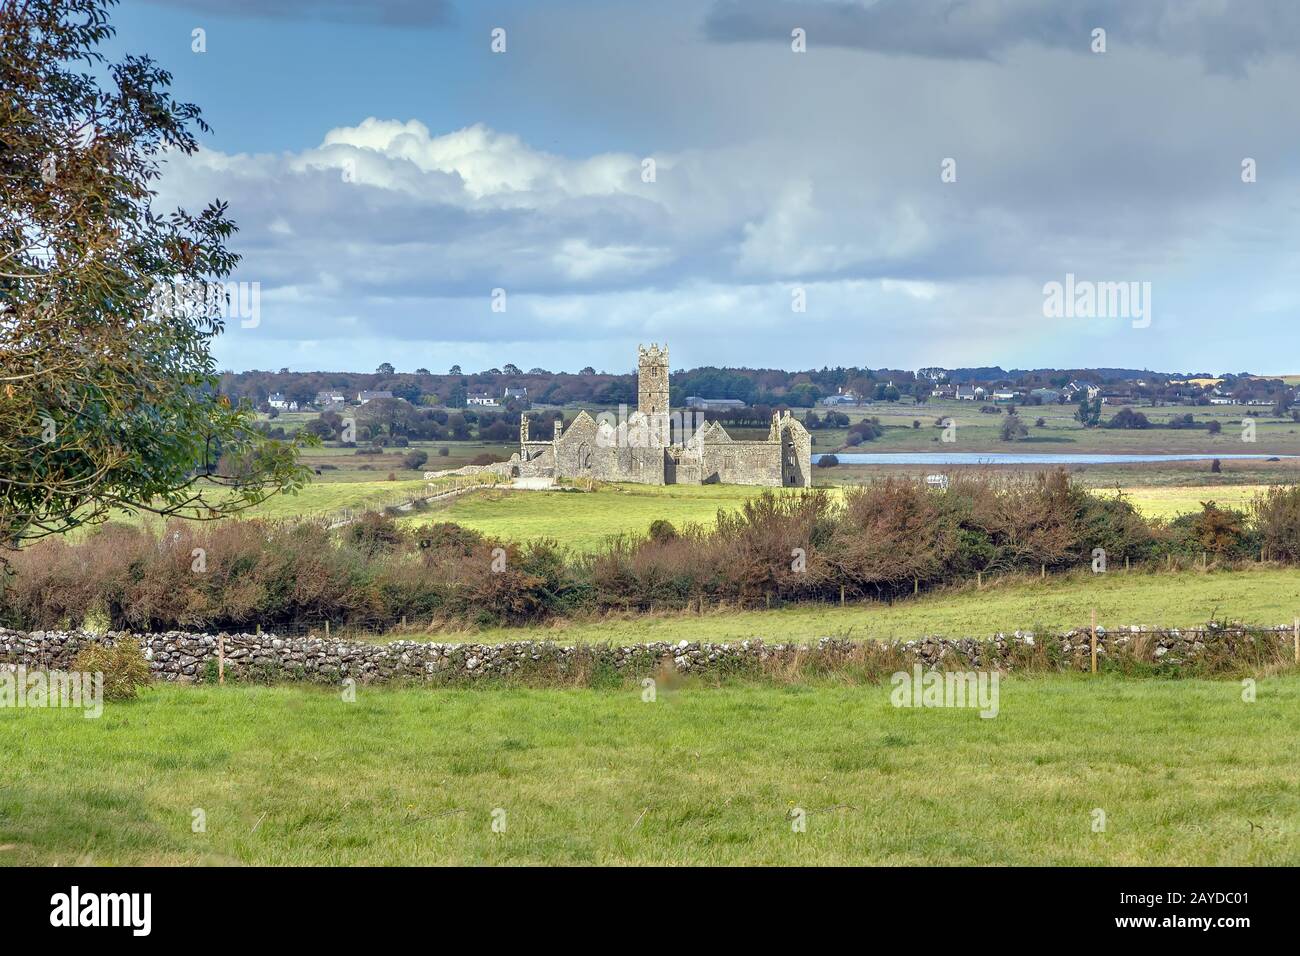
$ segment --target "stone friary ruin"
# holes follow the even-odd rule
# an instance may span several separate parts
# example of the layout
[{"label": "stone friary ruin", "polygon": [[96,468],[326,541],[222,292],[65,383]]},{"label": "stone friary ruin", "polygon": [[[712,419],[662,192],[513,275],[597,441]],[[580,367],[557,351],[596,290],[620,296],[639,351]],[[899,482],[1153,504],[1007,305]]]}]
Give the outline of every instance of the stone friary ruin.
[{"label": "stone friary ruin", "polygon": [[787,411],[774,413],[766,440],[734,440],[718,422],[693,423],[691,413],[674,415],[669,408],[669,350],[656,345],[638,348],[638,409],[630,415],[616,417],[606,412],[594,418],[583,410],[566,429],[557,418],[553,439],[539,442],[529,438],[527,415],[520,420],[520,450],[507,465],[510,476],[525,478],[593,478],[606,481],[654,484],[699,484],[718,483],[797,487],[811,487],[811,438],[804,426]]}]

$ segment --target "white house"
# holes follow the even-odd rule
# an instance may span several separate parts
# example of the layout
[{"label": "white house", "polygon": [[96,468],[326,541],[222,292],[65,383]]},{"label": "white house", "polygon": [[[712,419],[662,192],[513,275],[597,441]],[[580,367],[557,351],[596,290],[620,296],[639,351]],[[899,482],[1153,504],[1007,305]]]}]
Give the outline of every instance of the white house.
[{"label": "white house", "polygon": [[287,400],[282,393],[277,392],[271,394],[268,399],[269,408],[285,411],[297,411],[299,406],[297,402]]},{"label": "white house", "polygon": [[470,406],[493,407],[498,407],[498,403],[495,397],[488,393],[480,392],[468,394],[465,402]]},{"label": "white house", "polygon": [[862,404],[860,399],[852,390],[846,391],[840,388],[836,395],[827,397],[822,400],[822,404],[827,407],[844,406],[857,406]]}]

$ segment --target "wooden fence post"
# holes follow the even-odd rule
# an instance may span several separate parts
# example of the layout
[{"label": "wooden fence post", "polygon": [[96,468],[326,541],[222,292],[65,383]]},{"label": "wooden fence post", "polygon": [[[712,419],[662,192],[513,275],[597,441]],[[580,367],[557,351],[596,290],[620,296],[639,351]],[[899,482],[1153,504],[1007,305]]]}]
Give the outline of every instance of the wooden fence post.
[{"label": "wooden fence post", "polygon": [[326,618],[325,625],[325,638],[328,640],[330,637],[330,621]]},{"label": "wooden fence post", "polygon": [[982,571],[977,571],[977,588],[982,590]]},{"label": "wooden fence post", "polygon": [[1095,675],[1097,672],[1097,626],[1096,621],[1097,617],[1095,607],[1091,612],[1091,673]]},{"label": "wooden fence post", "polygon": [[840,605],[843,606],[845,605],[845,586],[841,584],[840,589]]},{"label": "wooden fence post", "polygon": [[1300,617],[1296,617],[1294,625],[1294,630],[1293,634],[1295,663],[1300,666]]},{"label": "wooden fence post", "polygon": [[219,685],[224,685],[225,637],[224,633],[218,634],[218,669]]}]

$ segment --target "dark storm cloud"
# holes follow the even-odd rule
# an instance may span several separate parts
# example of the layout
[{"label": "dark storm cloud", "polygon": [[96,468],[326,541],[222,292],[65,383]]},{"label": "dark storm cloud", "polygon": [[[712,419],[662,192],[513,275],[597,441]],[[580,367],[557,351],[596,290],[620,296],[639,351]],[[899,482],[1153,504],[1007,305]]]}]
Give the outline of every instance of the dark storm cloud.
[{"label": "dark storm cloud", "polygon": [[1105,28],[1110,49],[1139,46],[1167,54],[1197,56],[1215,72],[1236,72],[1252,61],[1274,53],[1295,54],[1300,48],[1300,4],[1292,0],[986,0],[865,0],[858,2],[796,2],[790,0],[718,0],[705,20],[706,36],[718,42],[761,41],[788,43],[794,26],[806,30],[810,47],[816,44],[936,58],[994,60],[1018,44],[1029,44],[1088,52],[1093,28]]}]

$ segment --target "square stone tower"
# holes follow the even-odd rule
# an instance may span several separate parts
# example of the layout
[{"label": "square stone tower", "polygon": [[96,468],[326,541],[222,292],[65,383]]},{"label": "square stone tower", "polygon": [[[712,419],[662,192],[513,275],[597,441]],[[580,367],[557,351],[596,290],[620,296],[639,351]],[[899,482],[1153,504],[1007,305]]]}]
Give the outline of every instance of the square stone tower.
[{"label": "square stone tower", "polygon": [[648,347],[638,346],[638,411],[646,415],[652,422],[665,419],[670,411],[669,384],[669,353],[666,344],[662,349],[655,343]]}]

